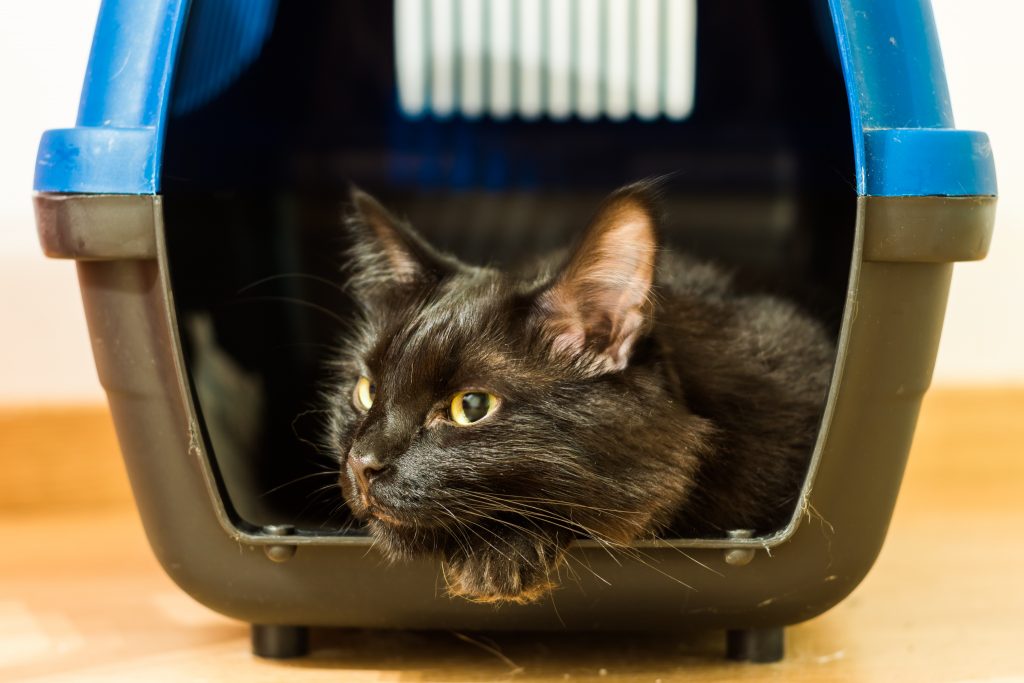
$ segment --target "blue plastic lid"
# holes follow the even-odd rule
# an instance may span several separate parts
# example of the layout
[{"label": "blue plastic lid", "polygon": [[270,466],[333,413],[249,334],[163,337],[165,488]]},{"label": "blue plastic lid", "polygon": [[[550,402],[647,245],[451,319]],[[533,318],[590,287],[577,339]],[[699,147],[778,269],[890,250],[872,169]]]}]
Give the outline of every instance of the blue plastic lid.
[{"label": "blue plastic lid", "polygon": [[[209,0],[197,4],[183,60],[177,57],[191,0],[104,0],[99,15],[76,128],[46,131],[37,156],[35,189],[42,192],[152,194],[160,191],[160,167],[172,77],[180,70],[176,106],[186,109],[197,106],[230,83],[255,56],[273,25],[275,0]],[[929,0],[829,0],[850,106],[858,194],[883,196],[994,195],[997,189],[991,148],[985,133],[955,130],[943,64]]]}]

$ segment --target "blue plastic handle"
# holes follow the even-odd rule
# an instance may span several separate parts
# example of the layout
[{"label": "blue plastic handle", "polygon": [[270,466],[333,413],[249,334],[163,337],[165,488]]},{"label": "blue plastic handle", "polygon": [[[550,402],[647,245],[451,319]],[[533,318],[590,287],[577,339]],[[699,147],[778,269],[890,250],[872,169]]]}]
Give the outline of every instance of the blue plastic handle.
[{"label": "blue plastic handle", "polygon": [[930,0],[829,0],[848,96],[852,124],[858,194],[878,196],[932,196],[995,195],[997,191],[994,162],[987,136],[980,132],[955,130],[952,109]]},{"label": "blue plastic handle", "polygon": [[159,191],[159,170],[171,79],[189,4],[188,0],[105,0],[100,8],[75,128],[46,131],[42,139],[37,158],[35,185],[36,191],[57,192],[152,194]]}]

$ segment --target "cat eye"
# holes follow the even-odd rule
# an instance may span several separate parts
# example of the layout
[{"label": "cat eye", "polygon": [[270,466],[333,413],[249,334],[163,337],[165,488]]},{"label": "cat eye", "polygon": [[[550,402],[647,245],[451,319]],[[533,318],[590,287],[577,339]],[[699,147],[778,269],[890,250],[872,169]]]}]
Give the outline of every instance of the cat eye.
[{"label": "cat eye", "polygon": [[356,408],[362,411],[368,411],[373,403],[376,392],[376,386],[368,377],[361,376],[355,386],[353,393],[353,403]]},{"label": "cat eye", "polygon": [[498,398],[492,394],[485,392],[471,391],[473,392],[460,392],[454,395],[449,406],[449,416],[452,422],[462,426],[467,426],[478,422],[494,412],[498,405]]}]

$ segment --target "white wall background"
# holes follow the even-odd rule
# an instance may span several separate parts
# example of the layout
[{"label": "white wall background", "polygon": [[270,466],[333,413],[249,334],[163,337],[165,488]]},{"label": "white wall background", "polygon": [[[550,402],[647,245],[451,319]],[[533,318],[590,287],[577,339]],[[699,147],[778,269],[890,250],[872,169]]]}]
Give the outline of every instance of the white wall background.
[{"label": "white wall background", "polygon": [[987,131],[991,139],[995,155],[1000,194],[998,202],[996,227],[989,257],[981,262],[955,265],[945,327],[935,372],[935,382],[983,382],[987,383],[1024,382],[1024,248],[1024,93],[1024,57],[1019,30],[1024,23],[1024,3],[1002,0],[933,0],[957,127]]},{"label": "white wall background", "polygon": [[[99,0],[8,0],[0,4],[0,161],[0,403],[99,401],[102,397],[95,375],[72,263],[44,260],[36,242],[30,199],[35,149],[42,129],[73,125]],[[958,127],[987,130],[995,148],[1001,193],[997,227],[990,257],[982,263],[957,265],[936,375],[936,383],[1024,383],[1024,230],[1024,97],[1021,93],[1024,56],[1018,31],[1024,23],[1024,3],[1001,0],[933,0]]]},{"label": "white wall background", "polygon": [[78,292],[74,264],[42,258],[35,235],[31,201],[34,160],[40,135],[43,129],[73,126],[100,0],[0,0],[0,169],[0,403],[102,401],[103,394],[97,382]]}]

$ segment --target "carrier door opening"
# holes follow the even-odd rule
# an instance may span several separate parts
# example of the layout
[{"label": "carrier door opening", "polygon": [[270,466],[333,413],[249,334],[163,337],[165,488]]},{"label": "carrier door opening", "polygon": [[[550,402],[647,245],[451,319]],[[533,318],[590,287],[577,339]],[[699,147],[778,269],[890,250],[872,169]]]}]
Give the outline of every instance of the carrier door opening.
[{"label": "carrier door opening", "polygon": [[[324,438],[321,395],[327,365],[353,314],[345,280],[340,219],[350,183],[365,188],[409,219],[429,241],[471,263],[509,264],[568,244],[609,190],[637,179],[663,175],[664,240],[674,247],[734,268],[750,289],[786,292],[838,333],[853,241],[855,200],[849,112],[831,37],[811,1],[785,5],[759,0],[719,7],[717,3],[668,0],[665,21],[651,23],[638,3],[593,3],[624,11],[629,30],[610,29],[610,15],[585,16],[584,3],[571,3],[581,15],[536,15],[536,3],[552,9],[561,3],[510,2],[513,29],[538,21],[539,33],[517,30],[485,43],[512,56],[507,64],[498,64],[453,13],[451,27],[424,22],[422,56],[393,41],[418,26],[409,12],[422,3],[320,0],[269,7],[260,40],[244,41],[246,58],[205,51],[199,43],[216,17],[204,8],[214,0],[195,0],[183,47],[162,172],[168,255],[185,357],[210,456],[226,493],[225,505],[240,526],[288,524],[315,535],[359,534],[338,492],[335,454]],[[193,63],[213,59],[235,60],[217,87],[190,82],[206,72]],[[649,55],[640,49],[639,35],[662,47]],[[568,54],[552,39],[569,30]],[[649,23],[661,32],[648,37],[641,29]],[[484,23],[481,36],[501,31]],[[464,8],[494,3],[446,3]]]}]

